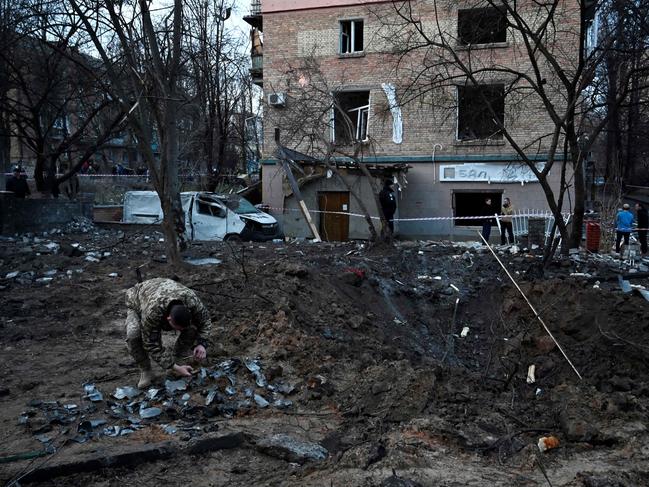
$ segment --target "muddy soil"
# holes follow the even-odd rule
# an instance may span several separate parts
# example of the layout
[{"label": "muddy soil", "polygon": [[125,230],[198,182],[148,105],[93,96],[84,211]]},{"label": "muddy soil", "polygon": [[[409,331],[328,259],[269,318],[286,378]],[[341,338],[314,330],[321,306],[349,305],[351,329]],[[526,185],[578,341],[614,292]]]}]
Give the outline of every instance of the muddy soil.
[{"label": "muddy soil", "polygon": [[[623,294],[610,272],[601,269],[601,284],[571,273],[578,269],[572,261],[556,262],[543,272],[538,255],[499,253],[582,377],[575,373],[490,252],[447,243],[403,242],[392,248],[371,249],[359,243],[193,244],[190,257],[219,259],[220,263],[173,270],[164,261],[161,234],[153,230],[100,229],[84,225],[54,234],[0,240],[0,426],[1,457],[36,451],[48,453],[33,459],[0,463],[0,480],[7,483],[52,464],[69,462],[86,454],[112,454],[124,449],[166,442],[182,447],[211,432],[243,432],[248,440],[240,447],[95,470],[40,480],[43,485],[129,486],[134,485],[322,486],[422,485],[427,486],[636,486],[649,485],[647,414],[649,410],[649,303],[635,293]],[[236,377],[249,400],[219,408],[206,408],[207,386],[190,383],[191,414],[179,419],[168,414],[142,421],[134,433],[118,437],[97,434],[78,444],[78,424],[85,419],[109,418],[108,427],[124,423],[108,416],[111,393],[118,387],[135,385],[139,374],[124,345],[124,291],[137,282],[137,268],[144,278],[172,277],[196,291],[210,310],[215,326],[205,369],[214,370],[226,360],[256,359],[269,383],[291,385],[280,395],[261,385],[241,365]],[[262,445],[267,437],[280,434],[326,451],[325,458],[294,459]],[[47,420],[47,404],[78,406],[67,423]],[[86,399],[82,385],[93,382],[104,398],[95,404]],[[540,437],[558,437],[559,445],[541,454],[537,445]],[[255,394],[285,400],[282,407],[258,403]],[[166,373],[160,369],[157,384],[163,385]],[[534,368],[534,382],[527,380],[530,365]]]}]

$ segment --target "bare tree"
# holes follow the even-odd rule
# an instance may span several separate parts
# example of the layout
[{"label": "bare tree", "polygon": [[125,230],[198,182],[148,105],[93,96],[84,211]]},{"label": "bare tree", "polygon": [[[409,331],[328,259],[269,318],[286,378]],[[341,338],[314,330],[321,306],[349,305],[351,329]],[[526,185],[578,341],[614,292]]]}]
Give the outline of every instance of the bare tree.
[{"label": "bare tree", "polygon": [[[317,58],[312,54],[303,58],[298,66],[289,66],[285,74],[286,86],[274,87],[279,91],[287,93],[286,108],[267,112],[265,122],[280,129],[282,136],[282,143],[295,148],[322,161],[326,168],[332,171],[350,194],[362,212],[372,241],[391,242],[392,236],[379,200],[380,184],[364,162],[364,157],[373,153],[375,143],[368,129],[368,107],[363,106],[362,96],[351,102],[362,105],[350,110],[344,98],[345,93],[346,82],[331,80],[324,72]],[[382,226],[378,232],[365,202],[343,176],[337,163],[339,159],[345,159],[345,166],[350,166],[360,171],[370,185],[375,203],[379,211]],[[383,110],[377,107],[377,111]]]},{"label": "bare tree", "polygon": [[[593,85],[598,66],[612,45],[612,37],[600,37],[596,45],[588,45],[589,25],[595,13],[595,2],[570,2],[554,0],[541,4],[532,1],[476,0],[464,3],[459,12],[456,3],[445,0],[425,1],[395,1],[387,8],[376,8],[373,13],[381,27],[378,35],[395,58],[395,79],[399,79],[402,103],[431,104],[438,113],[454,116],[458,103],[468,99],[473,102],[472,116],[477,117],[478,133],[463,130],[463,121],[459,120],[457,137],[462,140],[495,138],[503,140],[538,179],[563,241],[563,253],[581,243],[585,188],[583,166],[587,153],[611,114],[603,112],[605,103]],[[620,105],[629,95],[628,77],[635,71],[647,72],[644,64],[628,71],[620,85],[624,87],[608,105]],[[535,108],[535,135],[521,134],[516,130],[531,108]],[[572,230],[565,224],[561,214],[570,202],[572,206]],[[551,171],[560,175],[559,188],[555,190],[549,179]],[[498,55],[498,49],[488,49],[499,42],[508,49],[506,56]],[[536,158],[541,155],[545,157],[544,165],[539,165]],[[568,202],[570,189],[574,195],[574,201]],[[591,115],[597,112],[602,115],[595,120]]]},{"label": "bare tree", "polygon": [[150,2],[143,0],[131,3],[108,0],[100,5],[96,2],[83,0],[69,0],[72,11],[71,17],[79,19],[105,67],[110,82],[106,89],[111,98],[117,100],[127,117],[127,121],[136,139],[138,148],[146,163],[155,189],[159,195],[164,216],[162,224],[165,240],[167,256],[172,264],[179,266],[182,262],[181,251],[186,248],[184,215],[180,199],[180,188],[178,172],[179,133],[178,120],[179,108],[183,100],[179,87],[182,65],[183,21],[183,1],[175,0],[156,15],[152,12]]}]

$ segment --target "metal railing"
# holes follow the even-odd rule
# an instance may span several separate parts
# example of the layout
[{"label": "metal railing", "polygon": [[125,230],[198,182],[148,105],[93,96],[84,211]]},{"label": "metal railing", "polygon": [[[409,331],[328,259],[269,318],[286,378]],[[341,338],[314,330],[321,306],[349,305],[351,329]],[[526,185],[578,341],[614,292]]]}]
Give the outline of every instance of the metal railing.
[{"label": "metal railing", "polygon": [[[550,237],[551,230],[555,220],[553,215],[550,211],[542,210],[525,209],[516,211],[512,216],[512,225],[514,237],[518,240],[521,236],[528,235],[529,229],[529,218],[541,218],[545,220],[544,231],[546,245]],[[569,223],[571,216],[570,214],[564,214],[563,217],[565,225]]]},{"label": "metal railing", "polygon": [[254,16],[255,15],[261,15],[261,0],[251,0],[250,13],[250,15]]}]

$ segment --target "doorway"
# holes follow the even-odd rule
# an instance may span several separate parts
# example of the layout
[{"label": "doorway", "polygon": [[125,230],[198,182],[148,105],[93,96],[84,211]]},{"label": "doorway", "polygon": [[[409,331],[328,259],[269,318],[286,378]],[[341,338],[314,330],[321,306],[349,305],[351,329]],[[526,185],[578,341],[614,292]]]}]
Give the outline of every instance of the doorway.
[{"label": "doorway", "polygon": [[[320,229],[321,238],[326,241],[347,241],[349,236],[349,215],[340,213],[349,213],[349,205],[350,197],[349,192],[318,192],[319,210],[326,213],[320,214]],[[336,212],[334,213],[327,213],[328,212]]]},{"label": "doorway", "polygon": [[[502,195],[502,191],[495,192],[479,191],[454,191],[453,196],[454,216],[458,217],[477,216],[481,215],[485,200],[487,197],[491,198],[494,209],[494,213],[500,213]],[[478,226],[482,225],[482,219],[456,219],[454,222],[455,226]]]}]

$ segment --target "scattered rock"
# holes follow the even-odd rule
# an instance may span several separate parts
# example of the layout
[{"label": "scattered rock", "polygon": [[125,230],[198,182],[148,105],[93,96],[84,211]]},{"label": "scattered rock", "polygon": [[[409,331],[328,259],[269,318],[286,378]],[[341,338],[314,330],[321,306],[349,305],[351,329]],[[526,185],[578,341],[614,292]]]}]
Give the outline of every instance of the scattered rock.
[{"label": "scattered rock", "polygon": [[258,450],[268,455],[288,461],[303,464],[309,461],[320,461],[326,459],[328,455],[328,451],[321,445],[300,440],[285,434],[276,434],[271,436],[257,441],[256,446]]}]

